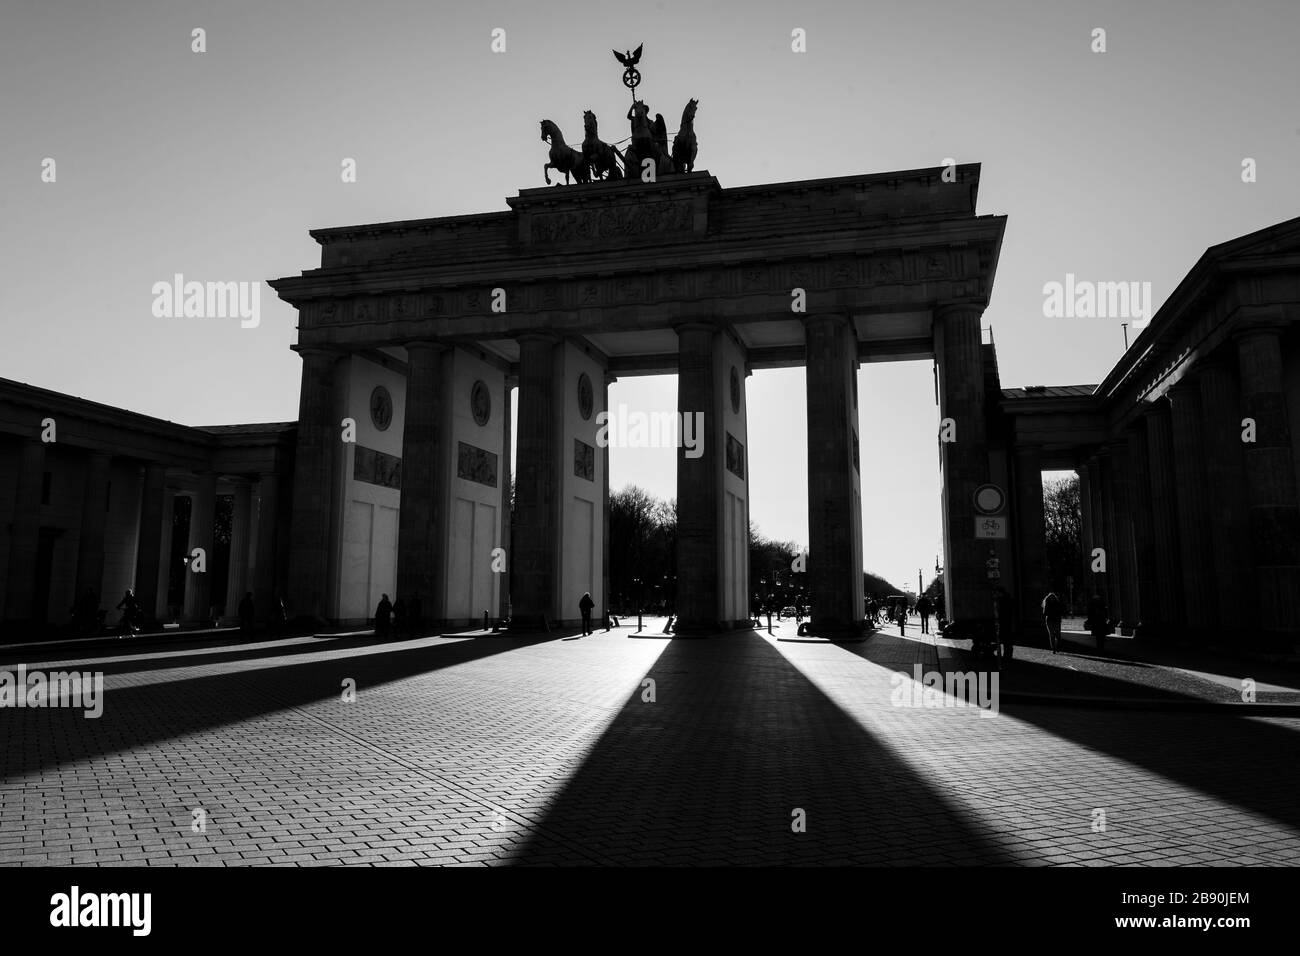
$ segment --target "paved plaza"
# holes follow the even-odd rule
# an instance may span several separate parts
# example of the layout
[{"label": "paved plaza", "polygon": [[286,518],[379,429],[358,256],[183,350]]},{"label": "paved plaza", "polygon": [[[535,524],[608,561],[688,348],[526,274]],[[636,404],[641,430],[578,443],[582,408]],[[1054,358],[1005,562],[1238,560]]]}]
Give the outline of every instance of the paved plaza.
[{"label": "paved plaza", "polygon": [[[0,666],[103,671],[107,694],[99,720],[70,709],[0,709],[0,863],[9,865],[486,864],[1084,864],[1280,865],[1300,863],[1300,717],[1261,715],[1255,709],[1182,712],[1016,702],[1011,691],[993,719],[968,708],[894,706],[895,672],[937,668],[952,655],[927,637],[881,633],[859,644],[799,640],[793,624],[699,640],[670,639],[649,619],[644,637],[627,627],[586,637],[432,637],[381,643],[369,634],[237,643],[229,633],[198,643],[129,644],[4,653]],[[1080,653],[1073,687],[1086,689],[1088,670]],[[1043,666],[1032,649],[1020,663],[1028,673]],[[1124,679],[1097,674],[1097,687]]]}]

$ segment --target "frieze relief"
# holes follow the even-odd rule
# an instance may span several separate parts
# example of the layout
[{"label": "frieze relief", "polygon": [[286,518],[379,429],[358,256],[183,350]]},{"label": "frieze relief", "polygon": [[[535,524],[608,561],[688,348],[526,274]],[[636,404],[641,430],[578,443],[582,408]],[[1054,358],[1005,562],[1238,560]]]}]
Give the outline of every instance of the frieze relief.
[{"label": "frieze relief", "polygon": [[[981,281],[966,274],[968,262],[958,253],[917,251],[909,254],[839,257],[822,262],[758,263],[665,271],[656,274],[615,276],[593,280],[550,280],[516,289],[511,300],[526,310],[544,311],[674,301],[756,293],[783,293],[795,287],[814,292],[821,289],[863,287],[946,280],[954,284],[953,294],[980,294]],[[488,313],[491,301],[486,284],[481,288],[435,293],[396,293],[390,296],[349,297],[303,304],[302,315],[309,326],[343,325],[439,317],[471,317]]]},{"label": "frieze relief", "polygon": [[657,202],[600,209],[587,209],[550,213],[536,213],[532,215],[530,225],[530,241],[534,243],[596,241],[605,239],[692,232],[694,223],[694,206],[690,200]]}]

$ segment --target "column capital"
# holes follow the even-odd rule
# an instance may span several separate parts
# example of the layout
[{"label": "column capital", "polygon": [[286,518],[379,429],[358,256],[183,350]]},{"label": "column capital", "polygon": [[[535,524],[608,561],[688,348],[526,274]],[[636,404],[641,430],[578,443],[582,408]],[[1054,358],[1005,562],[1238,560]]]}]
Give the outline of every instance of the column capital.
[{"label": "column capital", "polygon": [[805,327],[815,323],[820,324],[824,322],[833,322],[841,325],[847,328],[851,326],[851,322],[850,318],[847,314],[839,312],[832,312],[828,313],[820,313],[807,315],[803,318]]},{"label": "column capital", "polygon": [[543,330],[531,330],[514,336],[515,340],[521,344],[528,342],[540,342],[554,345],[558,345],[561,341],[561,337],[555,333]]},{"label": "column capital", "polygon": [[951,300],[936,304],[933,310],[933,315],[937,318],[941,319],[951,315],[969,314],[974,313],[982,316],[987,307],[987,303],[982,300]]},{"label": "column capital", "polygon": [[713,333],[718,331],[718,326],[714,323],[698,319],[691,319],[677,323],[672,326],[673,331],[680,336],[683,332],[705,331]]}]

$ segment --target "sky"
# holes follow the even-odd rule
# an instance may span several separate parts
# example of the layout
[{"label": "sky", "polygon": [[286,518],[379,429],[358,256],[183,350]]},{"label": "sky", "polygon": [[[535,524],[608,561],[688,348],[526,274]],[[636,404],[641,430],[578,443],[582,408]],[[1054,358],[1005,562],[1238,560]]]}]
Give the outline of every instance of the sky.
[{"label": "sky", "polygon": [[[640,94],[672,123],[689,97],[699,99],[697,164],[726,187],[981,162],[979,212],[1009,217],[986,323],[996,340],[1003,385],[1098,383],[1124,350],[1119,319],[1045,318],[1043,286],[1071,274],[1096,281],[1148,281],[1157,307],[1207,247],[1300,214],[1299,5],[1292,0],[1222,4],[1201,0],[969,2],[484,2],[457,4],[388,0],[83,2],[6,0],[0,10],[0,376],[191,425],[297,419],[296,313],[263,285],[259,326],[245,329],[238,320],[155,318],[151,287],[178,272],[202,280],[264,282],[318,265],[311,228],[504,210],[506,197],[542,184],[538,120],[550,117],[576,139],[587,107],[618,130],[628,97],[610,50],[645,44]],[[931,363],[865,364],[859,374],[866,567],[899,583],[932,574],[941,532]],[[807,543],[803,369],[757,371],[748,381],[752,518],[766,536]],[[672,451],[611,450],[611,486],[635,482],[663,498],[675,495]],[[675,409],[674,378],[623,379],[610,390],[612,405]],[[342,159],[356,160],[356,183],[341,182]],[[1256,182],[1242,182],[1243,159],[1255,160]],[[194,28],[206,31],[206,52],[192,51]],[[492,52],[492,30],[505,30],[505,52]],[[55,182],[41,181],[45,159],[55,159]],[[792,51],[793,30],[805,31],[806,51]],[[1095,28],[1105,29],[1105,52],[1093,52]]]}]

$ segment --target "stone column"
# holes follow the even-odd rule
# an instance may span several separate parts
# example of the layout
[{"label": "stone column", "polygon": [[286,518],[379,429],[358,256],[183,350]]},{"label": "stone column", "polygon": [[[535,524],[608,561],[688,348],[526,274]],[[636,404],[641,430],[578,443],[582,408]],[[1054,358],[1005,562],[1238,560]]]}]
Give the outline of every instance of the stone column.
[{"label": "stone column", "polygon": [[336,460],[342,436],[335,391],[335,369],[339,355],[326,350],[300,349],[302,369],[298,431],[294,467],[288,577],[287,612],[290,618],[307,617],[321,623],[325,619],[333,528],[332,499]]},{"label": "stone column", "polygon": [[105,535],[111,462],[111,455],[92,451],[88,458],[79,536],[75,594],[77,601],[88,588],[93,590],[100,604],[105,596],[101,593],[104,565]]},{"label": "stone column", "polygon": [[678,326],[678,411],[682,416],[704,411],[704,435],[700,437],[700,456],[687,458],[682,447],[677,450],[677,553],[678,581],[676,605],[676,633],[711,633],[724,628],[718,612],[719,600],[718,551],[720,545],[718,472],[721,467],[715,435],[719,423],[714,420],[715,392],[714,327],[703,322]]},{"label": "stone column", "polygon": [[175,527],[175,508],[176,490],[165,486],[163,493],[163,512],[161,524],[159,573],[156,582],[155,619],[162,622],[171,622],[170,585],[173,566],[173,550]]},{"label": "stone column", "polygon": [[1260,643],[1268,648],[1291,649],[1300,639],[1300,515],[1283,376],[1280,327],[1254,324],[1234,334],[1238,352],[1244,417],[1255,421],[1255,441],[1243,443],[1250,531],[1255,577],[1259,593]]},{"label": "stone column", "polygon": [[[819,633],[854,632],[861,630],[864,619],[861,514],[858,475],[860,460],[854,381],[857,369],[856,337],[849,318],[842,315],[821,315],[808,318],[805,324],[808,451],[809,546],[807,573],[812,631]],[[978,312],[974,317],[978,332]]]},{"label": "stone column", "polygon": [[1147,637],[1158,633],[1159,610],[1156,577],[1163,572],[1155,558],[1153,535],[1148,442],[1144,425],[1140,421],[1127,430],[1130,481],[1128,486],[1130,512],[1132,519],[1133,547],[1136,564],[1136,604],[1140,613],[1140,624],[1136,636]]},{"label": "stone column", "polygon": [[1115,499],[1115,545],[1117,550],[1115,572],[1122,611],[1119,625],[1120,633],[1126,636],[1133,636],[1141,622],[1141,610],[1138,603],[1138,564],[1133,526],[1132,487],[1130,452],[1126,438],[1120,438],[1111,444],[1112,483]]},{"label": "stone column", "polygon": [[[1046,542],[1041,459],[1041,450],[1038,446],[1017,444],[1014,448],[1016,543],[1016,576],[1020,593],[1022,632],[1027,637],[1043,639],[1041,603],[1048,589],[1046,561]],[[1060,594],[1063,603],[1066,595]]]},{"label": "stone column", "polygon": [[[213,472],[199,475],[197,489],[192,498],[187,554],[189,559],[185,579],[184,604],[184,619],[189,622],[207,622],[210,618],[212,600],[211,587],[211,575],[214,556],[214,532],[216,476]],[[194,554],[196,547],[203,550],[204,571],[196,571]]]},{"label": "stone column", "polygon": [[553,335],[537,333],[520,336],[519,393],[515,507],[512,517],[510,568],[513,629],[532,630],[545,627],[554,615],[558,570],[555,558],[555,536],[560,533],[558,496],[561,490],[561,460],[558,446],[561,408],[557,405],[555,355],[558,339]]},{"label": "stone column", "polygon": [[230,552],[228,566],[228,577],[225,604],[225,618],[229,621],[238,622],[238,607],[248,590],[249,541],[251,508],[251,485],[246,481],[239,481],[234,487]]},{"label": "stone column", "polygon": [[440,621],[443,613],[443,576],[440,572],[445,549],[445,511],[443,500],[446,490],[442,485],[444,445],[444,402],[443,359],[448,347],[433,342],[412,342],[407,344],[408,359],[402,456],[396,595],[405,600],[408,611],[415,618],[414,602],[418,602],[418,620],[413,623]]},{"label": "stone column", "polygon": [[274,473],[260,475],[259,491],[255,575],[253,587],[257,620],[266,621],[270,619],[273,600],[276,596],[277,549],[279,476]]},{"label": "stone column", "polygon": [[46,610],[33,608],[39,540],[41,497],[45,460],[45,444],[37,439],[24,439],[20,449],[13,521],[11,525],[10,548],[5,597],[5,619],[14,622],[27,622],[43,616]]},{"label": "stone column", "polygon": [[949,304],[937,310],[934,324],[940,383],[941,418],[954,423],[955,441],[940,441],[943,482],[946,602],[949,620],[959,622],[980,620],[991,623],[993,617],[991,593],[985,574],[987,543],[975,538],[974,491],[988,481],[990,472],[987,447],[982,342],[980,324],[983,306],[972,304]]},{"label": "stone column", "polygon": [[1101,513],[1103,528],[1102,538],[1106,556],[1105,593],[1109,617],[1116,622],[1123,621],[1122,594],[1120,588],[1120,575],[1119,571],[1120,553],[1116,507],[1114,464],[1110,447],[1103,447],[1098,454],[1101,495]]},{"label": "stone column", "polygon": [[[608,623],[610,610],[610,518],[609,461],[609,445],[607,440],[600,452],[603,457],[602,554],[602,596],[604,621]],[[617,377],[606,372],[604,376],[604,389],[599,405],[609,414],[609,386],[617,381]]]},{"label": "stone column", "polygon": [[1241,394],[1233,362],[1229,356],[1202,362],[1198,370],[1202,416],[1201,434],[1205,453],[1207,502],[1218,620],[1227,640],[1235,644],[1249,640],[1257,633],[1259,625],[1255,581],[1251,566],[1251,548],[1247,483],[1243,456]]},{"label": "stone column", "polygon": [[1076,588],[1073,595],[1076,606],[1085,604],[1094,589],[1093,574],[1091,570],[1091,554],[1095,544],[1091,495],[1091,481],[1088,466],[1085,461],[1076,467],[1079,484],[1081,519],[1081,537],[1082,551],[1081,573],[1076,583]]},{"label": "stone column", "polygon": [[504,381],[502,463],[501,544],[506,556],[505,572],[500,575],[498,594],[498,616],[502,619],[509,618],[511,613],[510,578],[510,568],[513,563],[513,549],[511,536],[513,503],[512,498],[512,390],[517,381],[512,377],[507,375]]},{"label": "stone column", "polygon": [[1148,455],[1149,488],[1152,505],[1152,544],[1156,567],[1155,576],[1159,634],[1163,639],[1177,639],[1185,625],[1184,591],[1175,476],[1174,449],[1172,418],[1168,401],[1161,400],[1154,403],[1146,415]]},{"label": "stone column", "polygon": [[162,557],[164,546],[170,546],[170,528],[162,525],[165,510],[170,520],[170,510],[165,508],[166,488],[165,489],[166,467],[162,463],[148,462],[145,467],[138,531],[134,584],[135,594],[148,624],[157,620],[159,597],[158,588],[160,575],[163,565]]},{"label": "stone column", "polygon": [[1203,642],[1213,633],[1218,624],[1209,528],[1205,470],[1205,456],[1201,438],[1203,423],[1200,408],[1199,390],[1194,382],[1184,381],[1169,389],[1174,455],[1174,482],[1176,491],[1179,541],[1184,585],[1185,637],[1194,642]]}]

